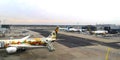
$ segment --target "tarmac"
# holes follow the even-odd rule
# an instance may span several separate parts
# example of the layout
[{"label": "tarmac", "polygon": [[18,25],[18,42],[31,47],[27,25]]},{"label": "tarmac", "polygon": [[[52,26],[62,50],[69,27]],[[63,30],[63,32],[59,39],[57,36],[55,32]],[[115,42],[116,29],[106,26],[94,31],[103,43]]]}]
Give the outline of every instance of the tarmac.
[{"label": "tarmac", "polygon": [[[105,59],[106,57],[107,49],[110,48],[110,51],[108,56],[108,60],[120,60],[120,48],[119,41],[110,41],[99,38],[86,36],[74,33],[59,32],[58,35],[58,40],[55,42],[53,44],[56,50],[52,52],[50,52],[45,48],[29,49],[23,52],[19,52],[14,54],[7,54],[4,49],[1,49],[0,52],[0,60],[107,60]],[[37,29],[32,29],[29,31],[33,31],[35,35],[30,38],[35,37],[44,37],[42,36],[47,37],[50,33],[50,31],[49,30]]]}]

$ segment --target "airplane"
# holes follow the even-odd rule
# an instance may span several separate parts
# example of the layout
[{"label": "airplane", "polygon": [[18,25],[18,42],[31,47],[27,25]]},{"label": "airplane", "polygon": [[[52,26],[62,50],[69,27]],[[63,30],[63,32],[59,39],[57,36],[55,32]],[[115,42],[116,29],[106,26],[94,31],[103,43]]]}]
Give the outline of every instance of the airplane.
[{"label": "airplane", "polygon": [[68,28],[65,28],[59,27],[59,30],[64,31],[68,30]]},{"label": "airplane", "polygon": [[80,30],[81,29],[77,29],[72,27],[61,28],[60,26],[59,30],[63,31],[72,32],[79,32]]},{"label": "airplane", "polygon": [[109,32],[105,30],[98,30],[96,31],[92,31],[93,34],[100,35],[105,35]]},{"label": "airplane", "polygon": [[78,29],[71,27],[71,29],[70,27],[68,31],[71,32],[79,32],[79,29]]},{"label": "airplane", "polygon": [[59,27],[55,27],[57,28],[53,31],[52,32],[48,37],[38,38],[28,38],[31,36],[29,35],[21,39],[14,39],[10,40],[12,39],[4,40],[0,40],[0,47],[1,49],[5,49],[7,53],[15,53],[19,51],[23,51],[27,49],[28,48],[39,48],[37,47],[44,48],[42,47],[47,48],[48,48],[49,51],[54,51],[55,49],[52,44],[52,42],[56,41],[57,37],[57,32],[58,34]]}]

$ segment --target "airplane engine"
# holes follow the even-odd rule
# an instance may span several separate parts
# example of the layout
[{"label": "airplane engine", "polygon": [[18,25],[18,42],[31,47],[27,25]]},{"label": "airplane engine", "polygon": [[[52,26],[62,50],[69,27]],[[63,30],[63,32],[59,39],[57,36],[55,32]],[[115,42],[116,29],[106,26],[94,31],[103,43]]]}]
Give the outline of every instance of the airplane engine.
[{"label": "airplane engine", "polygon": [[7,48],[6,49],[7,53],[13,53],[17,52],[17,48],[15,47],[9,47]]}]

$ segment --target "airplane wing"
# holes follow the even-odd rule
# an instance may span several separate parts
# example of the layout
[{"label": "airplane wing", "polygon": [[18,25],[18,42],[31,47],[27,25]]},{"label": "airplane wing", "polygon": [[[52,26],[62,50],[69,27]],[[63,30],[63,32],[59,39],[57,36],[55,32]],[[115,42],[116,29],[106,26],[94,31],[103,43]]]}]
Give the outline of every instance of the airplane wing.
[{"label": "airplane wing", "polygon": [[25,37],[19,40],[25,40],[29,38],[31,36],[29,35]]}]

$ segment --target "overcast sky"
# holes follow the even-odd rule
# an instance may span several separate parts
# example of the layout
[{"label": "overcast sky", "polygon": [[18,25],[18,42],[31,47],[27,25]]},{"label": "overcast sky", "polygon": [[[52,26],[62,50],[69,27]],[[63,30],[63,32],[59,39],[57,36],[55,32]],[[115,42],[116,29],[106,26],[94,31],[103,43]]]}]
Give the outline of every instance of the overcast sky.
[{"label": "overcast sky", "polygon": [[5,21],[4,22],[4,23],[15,24],[82,24],[80,25],[85,24],[119,24],[120,26],[120,1],[118,0],[0,0],[0,19]]}]

